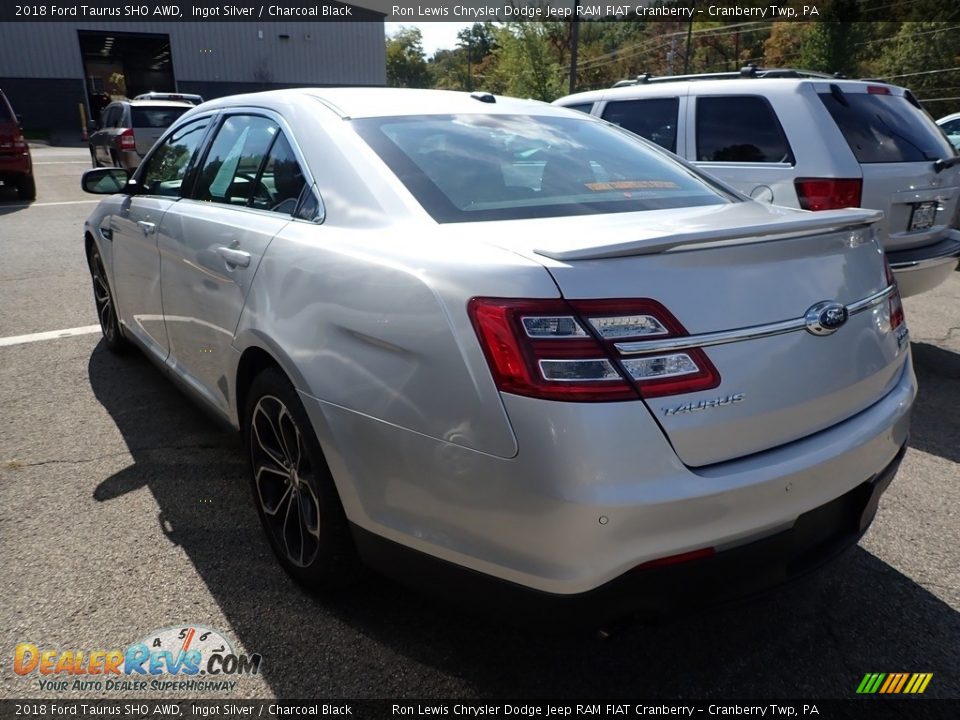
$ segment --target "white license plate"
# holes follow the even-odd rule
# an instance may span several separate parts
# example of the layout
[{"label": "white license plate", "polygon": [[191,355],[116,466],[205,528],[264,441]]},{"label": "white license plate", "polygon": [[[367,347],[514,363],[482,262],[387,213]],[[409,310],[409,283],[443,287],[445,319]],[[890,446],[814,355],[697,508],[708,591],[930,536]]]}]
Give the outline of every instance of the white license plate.
[{"label": "white license plate", "polygon": [[938,202],[929,202],[917,203],[913,205],[909,229],[911,231],[927,229],[934,224]]}]

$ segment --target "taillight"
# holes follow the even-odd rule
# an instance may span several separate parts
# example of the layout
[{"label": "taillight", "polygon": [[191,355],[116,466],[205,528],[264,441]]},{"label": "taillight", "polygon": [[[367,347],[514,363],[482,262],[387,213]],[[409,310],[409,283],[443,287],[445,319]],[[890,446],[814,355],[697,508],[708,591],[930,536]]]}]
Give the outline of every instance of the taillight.
[{"label": "taillight", "polygon": [[652,300],[522,300],[491,298],[474,298],[469,303],[468,310],[497,386],[503,392],[551,400],[584,401],[630,400],[709,389],[720,383],[719,374],[700,348],[674,352],[624,357],[617,352],[615,342],[687,336],[687,331],[663,306]]},{"label": "taillight", "polygon": [[818,211],[860,206],[862,189],[862,179],[803,178],[797,178],[794,183],[801,209]]},{"label": "taillight", "polygon": [[[897,288],[892,295],[888,298],[888,311],[890,322],[890,329],[894,330],[904,323],[905,317],[900,294]],[[884,256],[885,275],[888,286],[892,285],[896,286],[896,280],[888,261]]]},{"label": "taillight", "polygon": [[128,128],[123,131],[119,137],[121,150],[127,151],[136,149],[136,145],[134,133],[131,128]]},{"label": "taillight", "polygon": [[26,151],[28,148],[28,144],[25,138],[21,135],[17,135],[13,137],[12,146],[15,151]]}]

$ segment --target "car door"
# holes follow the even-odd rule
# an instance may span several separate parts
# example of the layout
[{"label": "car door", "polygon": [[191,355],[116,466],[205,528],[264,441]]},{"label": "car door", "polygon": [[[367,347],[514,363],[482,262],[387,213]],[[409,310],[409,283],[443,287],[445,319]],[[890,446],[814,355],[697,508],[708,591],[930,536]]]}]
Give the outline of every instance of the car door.
[{"label": "car door", "polygon": [[134,177],[140,192],[125,196],[117,213],[111,216],[113,282],[120,319],[126,329],[162,360],[166,357],[169,347],[162,314],[160,275],[160,261],[157,229],[166,210],[179,200],[189,181],[191,165],[212,119],[207,116],[180,126],[164,140],[150,156]]},{"label": "car door", "polygon": [[261,259],[271,240],[291,219],[305,185],[304,173],[278,116],[260,113],[234,112],[223,117],[199,171],[192,198],[177,203],[164,216],[160,238],[163,309],[170,345],[169,366],[219,411],[228,412],[230,389],[226,376],[233,339],[248,290]]}]

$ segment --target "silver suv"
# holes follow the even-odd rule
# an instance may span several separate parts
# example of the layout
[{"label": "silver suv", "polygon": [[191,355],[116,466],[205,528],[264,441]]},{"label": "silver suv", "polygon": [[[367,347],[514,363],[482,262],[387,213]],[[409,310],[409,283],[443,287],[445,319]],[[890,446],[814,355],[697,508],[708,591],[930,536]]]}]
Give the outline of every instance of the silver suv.
[{"label": "silver suv", "polygon": [[98,168],[102,165],[122,167],[132,171],[138,167],[142,158],[173,122],[194,106],[190,102],[146,100],[124,100],[114,102],[105,107],[97,130],[90,135],[88,143],[93,166]]},{"label": "silver suv", "polygon": [[811,210],[859,207],[883,210],[885,218],[880,227],[882,242],[903,295],[915,295],[937,286],[957,267],[960,250],[960,232],[951,229],[957,214],[960,177],[956,150],[907,89],[879,82],[840,79],[829,75],[793,70],[766,70],[748,66],[739,72],[669,77],[640,76],[610,89],[580,93],[556,100],[555,104],[591,113],[655,142],[758,200]]}]

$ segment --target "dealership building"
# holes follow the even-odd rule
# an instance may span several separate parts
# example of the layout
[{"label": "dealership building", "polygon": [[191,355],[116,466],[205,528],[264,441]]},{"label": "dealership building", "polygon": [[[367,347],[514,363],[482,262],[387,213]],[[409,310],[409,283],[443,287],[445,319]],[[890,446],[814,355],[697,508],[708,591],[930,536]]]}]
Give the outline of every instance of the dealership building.
[{"label": "dealership building", "polygon": [[350,5],[352,21],[191,22],[105,21],[16,22],[0,23],[0,86],[29,132],[49,135],[52,142],[75,143],[81,139],[84,118],[98,118],[100,110],[112,98],[134,96],[148,91],[194,93],[207,99],[232,94],[298,86],[383,86],[386,81],[383,13]]}]

